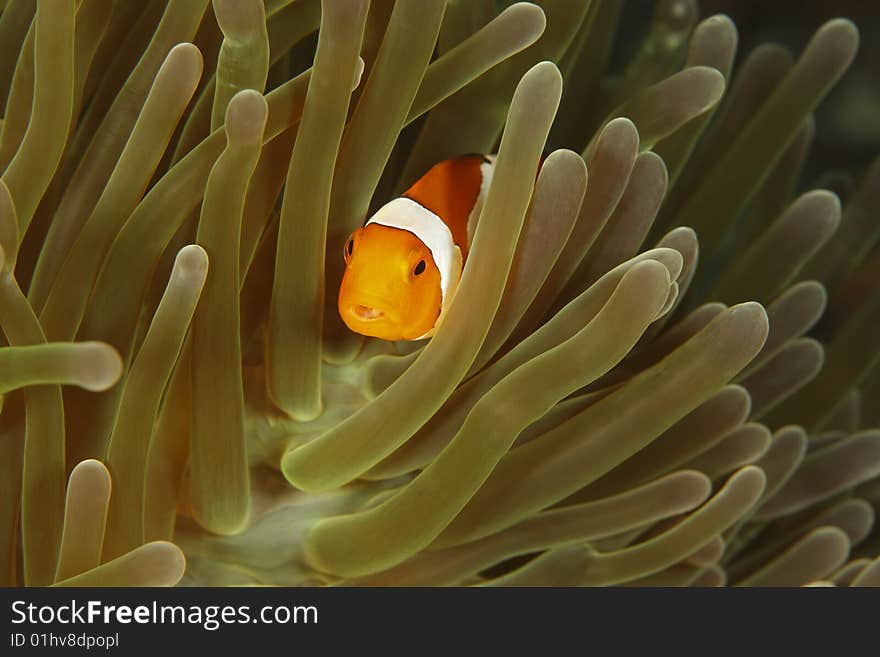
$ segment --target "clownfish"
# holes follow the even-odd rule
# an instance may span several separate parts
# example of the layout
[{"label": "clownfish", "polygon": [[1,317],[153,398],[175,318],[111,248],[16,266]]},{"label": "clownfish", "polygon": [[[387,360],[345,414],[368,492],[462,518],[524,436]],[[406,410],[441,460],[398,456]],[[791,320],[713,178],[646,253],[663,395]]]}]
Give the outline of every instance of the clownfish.
[{"label": "clownfish", "polygon": [[418,340],[432,336],[442,321],[456,293],[473,235],[492,177],[496,156],[484,155],[465,155],[437,163],[403,194],[382,206],[347,241],[344,248],[346,268],[338,295],[338,310],[345,324],[354,332],[387,340]]}]

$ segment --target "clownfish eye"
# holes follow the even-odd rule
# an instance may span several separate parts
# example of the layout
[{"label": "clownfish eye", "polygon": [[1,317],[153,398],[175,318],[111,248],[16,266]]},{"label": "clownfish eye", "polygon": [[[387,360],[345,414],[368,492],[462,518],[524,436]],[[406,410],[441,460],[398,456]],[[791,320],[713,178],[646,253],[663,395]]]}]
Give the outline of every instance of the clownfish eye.
[{"label": "clownfish eye", "polygon": [[426,263],[424,259],[423,259],[418,262],[413,271],[413,275],[417,276],[423,273],[426,269]]},{"label": "clownfish eye", "polygon": [[345,247],[344,256],[345,261],[348,262],[353,253],[354,245],[354,238],[350,238],[347,243]]}]

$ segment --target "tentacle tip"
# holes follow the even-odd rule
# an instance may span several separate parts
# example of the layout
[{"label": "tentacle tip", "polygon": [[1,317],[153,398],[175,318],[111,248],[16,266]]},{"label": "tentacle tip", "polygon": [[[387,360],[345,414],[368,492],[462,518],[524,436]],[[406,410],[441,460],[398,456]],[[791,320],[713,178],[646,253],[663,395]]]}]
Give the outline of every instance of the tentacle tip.
[{"label": "tentacle tip", "polygon": [[755,301],[749,301],[732,306],[729,310],[729,315],[737,330],[747,333],[754,333],[761,346],[769,333],[769,319],[766,310],[763,305]]},{"label": "tentacle tip", "polygon": [[833,56],[841,72],[847,69],[855,57],[860,44],[860,31],[854,22],[847,18],[839,17],[828,21],[819,28],[814,37],[814,41],[821,41],[825,47],[831,49],[828,53]]},{"label": "tentacle tip", "polygon": [[821,188],[812,190],[804,195],[804,199],[811,199],[819,203],[821,212],[814,214],[826,223],[836,226],[839,222],[842,212],[842,203],[838,194],[830,190]]},{"label": "tentacle tip", "polygon": [[700,70],[700,75],[706,78],[709,84],[707,86],[704,107],[708,109],[714,106],[720,101],[724,94],[726,87],[726,80],[722,72],[713,67],[707,66],[695,66],[690,70]]},{"label": "tentacle tip", "polygon": [[78,364],[79,385],[88,391],[101,392],[110,388],[118,382],[122,375],[124,368],[123,360],[115,348],[108,344],[98,341],[79,343],[79,349],[81,359]]},{"label": "tentacle tip", "polygon": [[767,479],[765,472],[761,467],[753,464],[749,464],[736,471],[730,478],[729,482],[737,481],[746,483],[754,487],[759,490],[758,494],[763,492]]},{"label": "tentacle tip", "polygon": [[360,57],[358,57],[356,62],[354,75],[351,89],[353,91],[358,88],[361,82],[362,77],[365,70],[365,61]]},{"label": "tentacle tip", "polygon": [[246,89],[235,94],[227,106],[225,121],[225,128],[228,140],[232,143],[248,144],[261,143],[268,115],[268,105],[264,96],[256,90]]},{"label": "tentacle tip", "polygon": [[300,462],[301,460],[296,447],[287,451],[283,456],[281,460],[281,472],[290,484],[299,490],[308,493],[320,493],[335,487],[332,485],[325,485],[304,473]]},{"label": "tentacle tip", "polygon": [[705,19],[704,23],[709,24],[719,24],[731,29],[736,30],[736,25],[729,15],[723,12],[719,12]]},{"label": "tentacle tip", "polygon": [[191,70],[186,72],[190,75],[188,76],[196,79],[200,77],[202,73],[204,63],[202,54],[198,47],[192,43],[188,42],[184,42],[176,45],[170,50],[166,60],[173,58],[184,58]]},{"label": "tentacle tip", "polygon": [[693,508],[703,503],[712,494],[712,481],[710,477],[700,470],[690,469],[684,469],[672,473],[666,476],[670,479],[675,479],[686,483],[693,488]]},{"label": "tentacle tip", "polygon": [[265,12],[263,2],[259,0],[212,0],[215,17],[218,25],[226,38],[236,41],[242,42],[252,38],[257,30],[264,29],[265,21]]},{"label": "tentacle tip", "polygon": [[147,544],[152,554],[157,560],[161,560],[163,564],[162,575],[156,583],[159,586],[175,586],[182,578],[186,569],[186,558],[184,553],[180,547],[169,541],[160,540]]},{"label": "tentacle tip", "polygon": [[520,85],[538,83],[548,84],[551,87],[546,92],[561,93],[563,81],[561,72],[554,62],[547,60],[543,60],[532,66],[523,76],[520,81]]},{"label": "tentacle tip", "polygon": [[74,473],[86,471],[95,471],[104,474],[109,478],[110,474],[104,463],[97,459],[89,458],[91,459],[85,459],[77,463],[71,471],[71,477]]},{"label": "tentacle tip", "polygon": [[540,6],[531,2],[517,2],[508,9],[512,11],[514,7],[519,7],[518,11],[528,12],[534,21],[534,32],[535,39],[542,35],[546,28],[547,22],[546,14]]},{"label": "tentacle tip", "polygon": [[684,237],[697,243],[699,239],[698,234],[695,229],[690,226],[679,226],[670,231],[669,235],[676,234],[674,235]]},{"label": "tentacle tip", "polygon": [[[95,459],[86,459],[79,462],[71,471],[69,478],[70,485],[75,485],[74,482],[81,477],[85,477],[92,482],[91,487],[94,493],[96,492],[99,496],[103,495],[106,501],[110,494],[112,483],[112,479],[109,470],[102,461]],[[100,487],[97,491],[94,487],[96,484]]]},{"label": "tentacle tip", "polygon": [[847,36],[851,40],[856,41],[855,46],[860,36],[860,31],[854,21],[846,17],[838,17],[827,20],[819,29],[819,31],[833,31]]},{"label": "tentacle tip", "polygon": [[209,258],[206,252],[202,246],[195,244],[189,244],[180,249],[175,259],[175,268],[179,268],[182,274],[189,276],[194,276],[202,279],[206,276],[209,265]]},{"label": "tentacle tip", "polygon": [[250,513],[249,508],[249,502],[245,502],[244,508],[219,514],[214,508],[207,513],[196,504],[192,507],[193,517],[198,525],[209,532],[221,536],[235,536],[243,532],[248,525]]}]

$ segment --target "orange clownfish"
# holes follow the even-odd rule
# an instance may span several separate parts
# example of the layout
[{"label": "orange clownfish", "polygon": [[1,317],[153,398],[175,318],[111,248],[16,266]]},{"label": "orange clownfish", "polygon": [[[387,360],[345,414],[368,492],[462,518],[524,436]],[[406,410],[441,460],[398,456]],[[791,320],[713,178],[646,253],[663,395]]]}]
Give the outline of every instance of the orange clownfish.
[{"label": "orange clownfish", "polygon": [[383,206],[349,238],[344,248],[346,268],[339,292],[338,309],[343,320],[353,332],[388,340],[416,340],[430,337],[440,324],[456,293],[469,245],[491,181],[495,160],[494,156],[466,155],[438,163],[404,193]]}]

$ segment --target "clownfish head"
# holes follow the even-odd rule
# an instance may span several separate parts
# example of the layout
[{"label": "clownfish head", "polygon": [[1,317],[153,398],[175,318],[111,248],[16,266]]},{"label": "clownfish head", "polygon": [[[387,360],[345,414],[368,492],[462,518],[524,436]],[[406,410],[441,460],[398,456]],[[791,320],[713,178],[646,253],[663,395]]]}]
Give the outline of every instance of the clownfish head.
[{"label": "clownfish head", "polygon": [[426,337],[436,325],[442,305],[441,275],[430,250],[420,238],[410,231],[376,223],[370,223],[354,232],[343,248],[346,266],[338,298],[338,310],[345,324],[354,332],[387,340],[412,340]]}]

